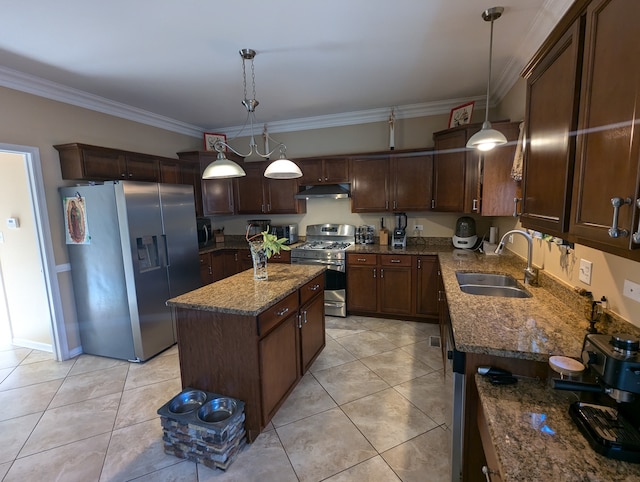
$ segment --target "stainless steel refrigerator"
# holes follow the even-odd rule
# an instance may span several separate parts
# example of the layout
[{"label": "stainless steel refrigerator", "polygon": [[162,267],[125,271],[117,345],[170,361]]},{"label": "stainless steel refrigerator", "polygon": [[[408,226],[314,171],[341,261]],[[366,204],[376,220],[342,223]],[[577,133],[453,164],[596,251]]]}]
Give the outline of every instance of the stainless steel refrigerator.
[{"label": "stainless steel refrigerator", "polygon": [[82,348],[84,353],[135,361],[144,361],[176,343],[175,325],[171,311],[165,304],[166,300],[200,287],[198,248],[193,187],[188,185],[162,184],[126,181],[112,181],[99,185],[68,187],[60,188],[64,210],[66,239],[69,255]]}]

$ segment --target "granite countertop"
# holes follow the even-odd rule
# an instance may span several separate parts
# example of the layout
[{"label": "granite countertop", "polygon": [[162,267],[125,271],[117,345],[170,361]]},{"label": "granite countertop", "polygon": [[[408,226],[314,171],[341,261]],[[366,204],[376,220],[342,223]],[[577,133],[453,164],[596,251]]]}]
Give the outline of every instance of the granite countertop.
[{"label": "granite countertop", "polygon": [[307,265],[295,265],[271,263],[268,267],[268,280],[253,280],[253,270],[250,269],[167,301],[167,306],[199,310],[243,315],[256,316],[298,289],[303,285],[325,271],[325,266]]},{"label": "granite countertop", "polygon": [[486,378],[476,374],[475,380],[491,438],[499,461],[501,473],[506,481],[538,481],[542,480],[570,482],[577,481],[623,481],[640,480],[640,465],[619,461],[602,456],[592,449],[571,418],[568,412],[569,405],[577,399],[572,393],[555,390],[549,387],[546,381],[520,379],[515,385],[492,385]]}]

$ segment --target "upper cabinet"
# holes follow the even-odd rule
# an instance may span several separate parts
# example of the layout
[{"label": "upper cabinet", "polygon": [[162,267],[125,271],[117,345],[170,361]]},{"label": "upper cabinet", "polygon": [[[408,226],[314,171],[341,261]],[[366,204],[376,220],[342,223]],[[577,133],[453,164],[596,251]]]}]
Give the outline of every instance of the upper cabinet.
[{"label": "upper cabinet", "polygon": [[434,133],[433,178],[433,198],[432,209],[436,211],[467,213],[474,213],[490,216],[508,216],[514,213],[514,199],[519,194],[520,184],[511,178],[511,172],[519,130],[518,123],[504,122],[495,122],[492,127],[504,134],[509,143],[481,154],[475,150],[466,148],[467,140],[481,128],[480,124],[461,126]]},{"label": "upper cabinet", "polygon": [[426,211],[430,209],[433,162],[430,150],[413,150],[409,151],[392,151],[354,156],[351,160],[351,182],[352,212],[379,212],[392,211],[396,212],[415,211]]},{"label": "upper cabinet", "polygon": [[[233,188],[232,179],[209,179],[205,180],[201,179],[201,175],[205,168],[217,158],[217,153],[210,151],[178,152],[179,159],[183,160],[193,162],[198,169],[197,182],[199,188],[200,200],[202,204],[202,214],[206,216],[213,215],[230,215],[235,213],[234,206]],[[226,153],[227,157],[237,162],[241,161],[241,158],[231,153]]]},{"label": "upper cabinet", "polygon": [[639,119],[640,113],[640,30],[637,23],[640,18],[640,3],[624,0],[592,1],[586,12],[586,22],[583,69],[580,100],[573,201],[570,231],[577,242],[639,259],[640,237],[638,226],[638,215],[640,211],[639,170],[640,144]]},{"label": "upper cabinet", "polygon": [[334,156],[336,157],[314,158],[309,158],[296,161],[302,171],[303,176],[297,180],[299,185],[308,185],[331,184],[349,183],[349,165],[348,158],[343,156]]},{"label": "upper cabinet", "polygon": [[521,221],[523,226],[561,237],[568,231],[575,150],[575,132],[577,124],[578,100],[582,53],[583,17],[579,17],[541,60],[525,74],[527,85],[525,130],[527,139],[523,177],[523,196],[521,208]]},{"label": "upper cabinet", "polygon": [[269,162],[256,162],[254,163],[244,163],[242,168],[246,171],[246,176],[234,179],[234,194],[236,213],[241,214],[300,214],[306,212],[306,201],[293,198],[298,193],[298,179],[270,179],[264,177],[264,172]]},{"label": "upper cabinet", "polygon": [[638,223],[640,197],[639,180],[640,136],[637,127],[640,104],[640,63],[634,60],[640,57],[640,29],[636,28],[640,14],[640,3],[621,0],[578,0],[570,9],[525,72],[527,79],[527,119],[529,139],[525,159],[525,178],[522,222],[524,226],[622,256],[640,260],[640,237]]}]

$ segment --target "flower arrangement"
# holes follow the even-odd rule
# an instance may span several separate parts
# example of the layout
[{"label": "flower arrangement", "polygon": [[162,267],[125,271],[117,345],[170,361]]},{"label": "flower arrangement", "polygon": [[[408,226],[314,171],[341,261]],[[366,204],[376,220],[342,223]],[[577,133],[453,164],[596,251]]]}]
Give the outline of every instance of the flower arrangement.
[{"label": "flower arrangement", "polygon": [[287,238],[277,238],[277,236],[269,232],[269,226],[267,226],[266,230],[253,236],[249,237],[250,226],[248,226],[245,237],[249,243],[255,242],[262,243],[262,247],[268,259],[274,254],[278,254],[282,250],[289,251],[290,247],[284,244],[287,240]]}]

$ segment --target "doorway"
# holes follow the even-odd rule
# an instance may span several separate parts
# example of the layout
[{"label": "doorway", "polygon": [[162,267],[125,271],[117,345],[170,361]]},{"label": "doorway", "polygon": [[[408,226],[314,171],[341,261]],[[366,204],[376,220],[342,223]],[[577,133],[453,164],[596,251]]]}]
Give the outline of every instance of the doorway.
[{"label": "doorway", "polygon": [[58,361],[69,357],[56,270],[43,183],[39,150],[35,147],[0,144],[0,164],[3,174],[0,184],[0,191],[2,198],[0,212],[0,328],[1,344],[8,336],[12,344],[52,352]]}]

